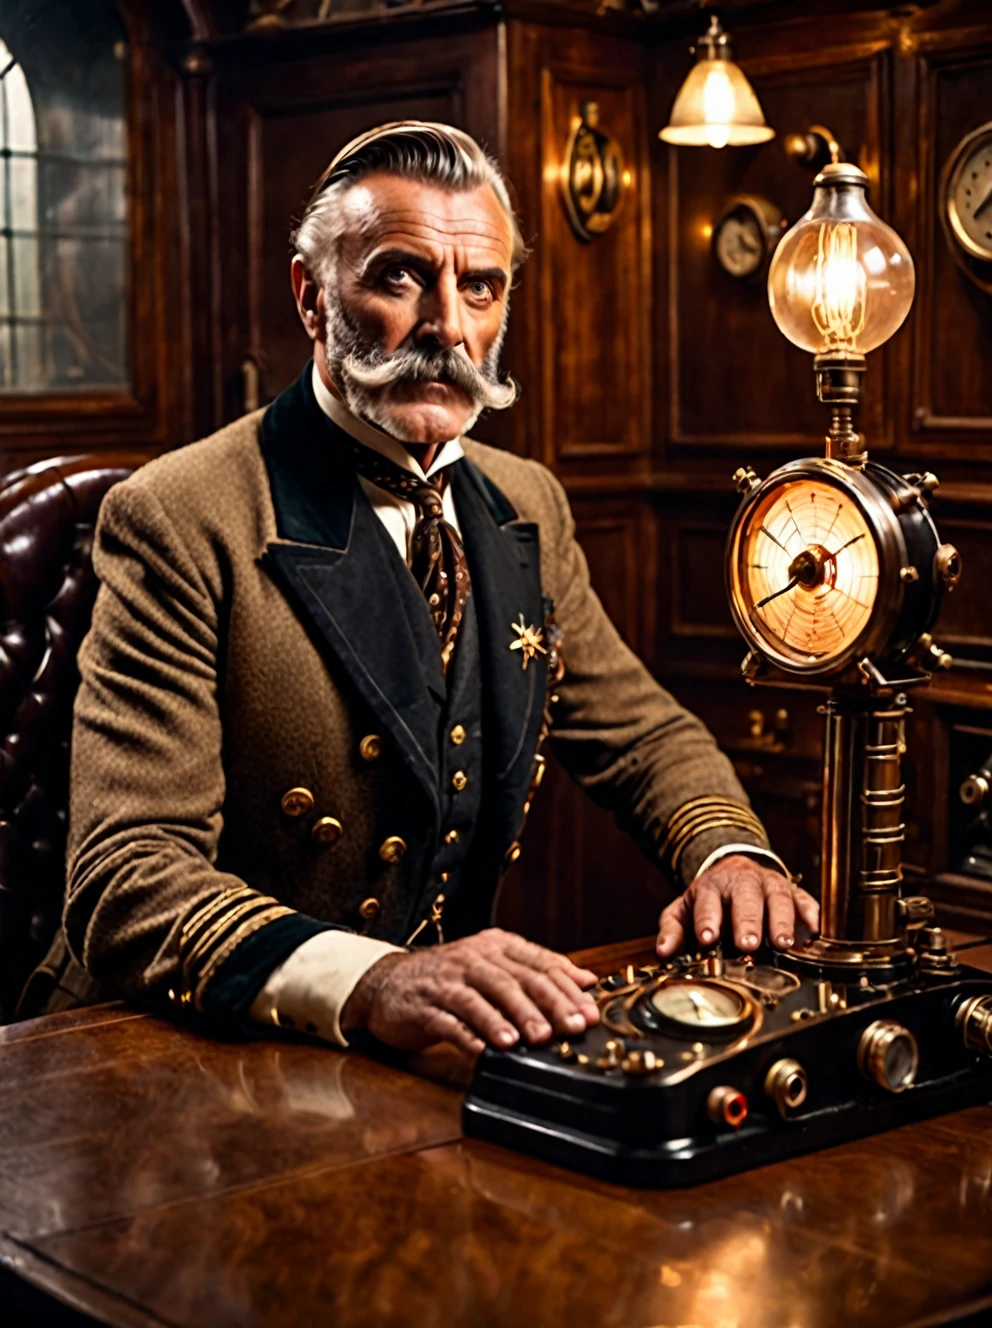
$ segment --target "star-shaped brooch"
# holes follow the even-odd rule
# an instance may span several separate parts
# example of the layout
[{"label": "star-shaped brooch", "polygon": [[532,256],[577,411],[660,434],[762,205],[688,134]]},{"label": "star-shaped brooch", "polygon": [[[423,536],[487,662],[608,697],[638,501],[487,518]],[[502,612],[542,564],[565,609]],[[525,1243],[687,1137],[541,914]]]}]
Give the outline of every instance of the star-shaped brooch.
[{"label": "star-shaped brooch", "polygon": [[521,650],[522,667],[525,672],[530,661],[539,655],[546,655],[547,651],[543,644],[544,637],[541,629],[525,625],[522,611],[519,623],[511,623],[511,629],[518,634],[518,638],[510,643],[509,650]]}]

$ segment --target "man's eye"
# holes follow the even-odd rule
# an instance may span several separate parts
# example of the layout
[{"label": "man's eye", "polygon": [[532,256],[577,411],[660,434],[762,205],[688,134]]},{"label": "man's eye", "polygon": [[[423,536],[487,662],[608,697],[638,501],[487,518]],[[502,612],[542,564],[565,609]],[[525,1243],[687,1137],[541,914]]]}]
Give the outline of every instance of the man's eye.
[{"label": "man's eye", "polygon": [[470,282],[469,291],[473,297],[480,300],[489,300],[494,298],[494,293],[489,283],[483,280]]},{"label": "man's eye", "polygon": [[383,278],[389,285],[398,286],[406,284],[411,278],[411,274],[409,270],[403,267],[393,267],[386,270],[383,274]]}]

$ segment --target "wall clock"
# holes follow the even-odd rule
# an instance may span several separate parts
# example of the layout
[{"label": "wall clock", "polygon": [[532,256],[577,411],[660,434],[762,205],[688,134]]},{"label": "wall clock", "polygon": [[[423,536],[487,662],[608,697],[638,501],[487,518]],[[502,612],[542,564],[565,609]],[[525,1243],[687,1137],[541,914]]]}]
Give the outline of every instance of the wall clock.
[{"label": "wall clock", "polygon": [[966,273],[986,289],[992,280],[992,122],[987,122],[962,138],[950,155],[942,173],[940,195],[941,220],[951,249]]},{"label": "wall clock", "polygon": [[738,195],[731,198],[713,231],[713,247],[717,261],[728,274],[739,280],[746,280],[764,269],[787,225],[780,209],[768,200],[756,195]]}]

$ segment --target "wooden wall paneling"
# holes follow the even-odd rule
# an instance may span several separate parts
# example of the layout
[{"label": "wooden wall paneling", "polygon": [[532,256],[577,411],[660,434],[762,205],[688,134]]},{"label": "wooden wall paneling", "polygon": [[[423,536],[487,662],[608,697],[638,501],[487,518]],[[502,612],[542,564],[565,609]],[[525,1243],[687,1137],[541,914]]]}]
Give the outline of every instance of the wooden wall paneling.
[{"label": "wooden wall paneling", "polygon": [[[658,206],[664,208],[668,263],[663,297],[668,308],[668,449],[673,459],[697,456],[702,449],[731,453],[743,463],[749,451],[768,450],[797,455],[822,452],[825,416],[816,399],[811,356],[788,343],[775,326],[768,308],[764,271],[744,283],[726,274],[717,262],[712,247],[713,230],[731,196],[744,193],[763,195],[776,205],[792,225],[808,208],[812,194],[812,173],[789,160],[780,146],[783,134],[825,122],[840,139],[849,157],[861,163],[874,183],[875,207],[884,216],[888,163],[882,150],[888,141],[889,46],[882,40],[780,52],[756,30],[748,30],[739,44],[744,66],[778,138],[758,147],[716,150],[656,146],[657,170],[665,182]],[[885,409],[890,383],[877,356],[872,360],[861,424],[875,450],[891,445],[891,422]],[[654,104],[661,126],[666,120],[673,86],[688,64],[684,50],[674,45],[661,51],[656,72],[660,90]]]},{"label": "wooden wall paneling", "polygon": [[645,499],[601,499],[579,498],[572,501],[577,537],[588,560],[592,584],[612,621],[628,645],[643,658],[650,660],[655,636],[655,613],[656,530],[653,511]]},{"label": "wooden wall paneling", "polygon": [[964,135],[992,118],[988,92],[992,77],[992,30],[987,28],[980,38],[973,32],[935,34],[921,38],[919,61],[919,227],[921,251],[913,371],[913,430],[903,450],[937,463],[943,457],[988,461],[992,430],[992,290],[979,288],[967,277],[955,259],[939,218],[943,169],[953,149]]},{"label": "wooden wall paneling", "polygon": [[[651,225],[643,80],[644,50],[635,43],[576,29],[547,28],[514,22],[508,28],[509,125],[507,162],[520,199],[525,235],[534,238],[534,251],[521,276],[520,306],[525,317],[512,329],[508,360],[525,388],[527,407],[516,422],[515,449],[543,459],[567,477],[646,464],[650,446],[650,313]],[[587,99],[599,103],[602,124],[620,141],[627,184],[622,208],[611,228],[591,243],[578,240],[569,224],[560,198],[559,169],[573,119]]]},{"label": "wooden wall paneling", "polygon": [[438,119],[461,125],[495,148],[500,138],[498,103],[498,31],[490,27],[419,39],[415,46],[396,38],[357,52],[339,32],[334,43],[312,41],[304,47],[267,44],[268,59],[253,62],[238,43],[239,59],[227,54],[228,67],[218,66],[223,123],[230,140],[220,164],[221,228],[224,259],[224,413],[229,419],[242,411],[241,363],[249,355],[260,364],[263,404],[295,378],[311,349],[299,322],[289,287],[288,236],[306,201],[310,188],[335,152],[352,136],[387,120],[410,118]]}]

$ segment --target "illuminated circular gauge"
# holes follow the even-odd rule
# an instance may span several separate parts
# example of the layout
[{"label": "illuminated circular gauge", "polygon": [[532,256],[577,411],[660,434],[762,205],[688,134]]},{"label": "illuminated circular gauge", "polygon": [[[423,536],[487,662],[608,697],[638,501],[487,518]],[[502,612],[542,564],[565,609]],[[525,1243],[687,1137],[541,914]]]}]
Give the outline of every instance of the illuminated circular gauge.
[{"label": "illuminated circular gauge", "polygon": [[739,1030],[753,1019],[754,1008],[748,997],[730,986],[688,979],[666,979],[649,994],[647,1014],[659,1016],[663,1021],[689,1036],[698,1038],[726,1036]]},{"label": "illuminated circular gauge", "polygon": [[902,478],[870,463],[863,471],[833,460],[813,458],[783,466],[748,493],[732,525],[727,558],[728,592],[734,621],[753,649],[788,672],[813,675],[836,672],[864,656],[875,659],[909,644],[936,614],[934,561],[939,542],[928,513]]}]

